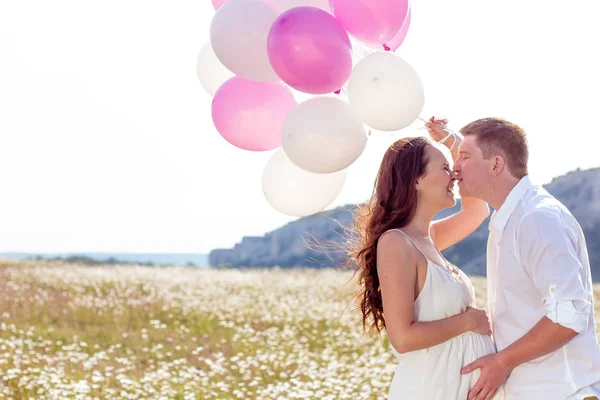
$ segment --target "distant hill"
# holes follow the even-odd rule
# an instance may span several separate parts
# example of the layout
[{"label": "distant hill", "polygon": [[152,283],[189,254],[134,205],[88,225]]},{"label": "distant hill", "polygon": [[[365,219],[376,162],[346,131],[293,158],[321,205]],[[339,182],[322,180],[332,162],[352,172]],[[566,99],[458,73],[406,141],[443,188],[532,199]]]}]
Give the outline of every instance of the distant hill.
[{"label": "distant hill", "polygon": [[180,253],[43,253],[39,254],[35,253],[13,253],[0,253],[0,259],[14,259],[18,260],[35,259],[54,260],[58,259],[68,261],[81,262],[89,264],[107,264],[124,263],[146,265],[186,265],[207,268],[209,263],[207,254]]},{"label": "distant hill", "polygon": [[[267,267],[278,266],[282,268],[305,267],[333,267],[342,263],[344,259],[344,254],[317,252],[306,247],[306,240],[313,236],[321,242],[334,241],[339,242],[344,239],[342,226],[352,223],[352,213],[356,205],[348,205],[299,219],[261,237],[245,237],[232,249],[215,249],[209,255],[210,266],[249,267]],[[594,280],[600,282],[600,168],[586,170],[577,170],[556,178],[544,187],[570,210],[583,228],[587,243]],[[489,218],[473,234],[454,246],[444,251],[444,255],[468,274],[485,276],[485,256]],[[437,215],[436,219],[445,217],[459,210],[460,202],[453,208],[444,210]]]}]

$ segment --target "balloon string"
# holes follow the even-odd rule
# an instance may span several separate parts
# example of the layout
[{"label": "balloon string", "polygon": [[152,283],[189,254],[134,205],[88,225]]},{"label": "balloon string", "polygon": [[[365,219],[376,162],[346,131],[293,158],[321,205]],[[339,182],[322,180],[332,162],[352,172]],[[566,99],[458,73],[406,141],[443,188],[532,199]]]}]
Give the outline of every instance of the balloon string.
[{"label": "balloon string", "polygon": [[440,126],[442,125],[436,124],[434,123],[429,120],[424,119],[424,118],[420,116],[416,118],[426,123],[431,123],[437,126],[441,127],[445,130],[455,135],[457,135],[459,134],[446,127]]},{"label": "balloon string", "polygon": [[363,53],[363,57],[365,57],[375,52],[376,50],[363,45],[363,44],[358,41],[356,41],[352,43],[353,48],[356,45]]}]

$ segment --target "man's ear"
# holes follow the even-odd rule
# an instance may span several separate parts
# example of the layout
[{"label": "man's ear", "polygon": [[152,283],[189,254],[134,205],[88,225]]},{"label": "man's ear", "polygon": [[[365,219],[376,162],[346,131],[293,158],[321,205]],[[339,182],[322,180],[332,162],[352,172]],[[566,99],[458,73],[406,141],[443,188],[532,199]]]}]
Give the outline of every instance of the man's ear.
[{"label": "man's ear", "polygon": [[498,155],[494,157],[493,173],[495,176],[499,176],[504,170],[506,166],[506,162],[504,158],[504,157]]}]

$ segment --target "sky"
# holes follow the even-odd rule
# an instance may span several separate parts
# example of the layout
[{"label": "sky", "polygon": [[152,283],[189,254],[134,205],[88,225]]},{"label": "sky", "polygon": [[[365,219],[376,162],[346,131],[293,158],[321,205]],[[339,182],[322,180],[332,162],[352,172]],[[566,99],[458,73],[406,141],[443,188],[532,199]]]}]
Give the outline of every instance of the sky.
[{"label": "sky", "polygon": [[[245,236],[262,235],[294,220],[271,207],[262,193],[262,171],[273,152],[242,151],[225,141],[214,128],[211,117],[211,96],[203,90],[196,75],[196,58],[209,37],[209,27],[214,11],[210,0],[157,1],[153,0],[22,0],[0,2],[0,251],[51,252],[178,252],[207,253],[216,248],[230,248]],[[397,53],[414,66],[424,83],[426,102],[421,116],[441,115],[450,119],[449,127],[456,130],[472,120],[497,115],[518,123],[527,131],[530,145],[530,172],[533,179],[542,184],[573,169],[600,167],[598,117],[600,109],[600,60],[598,49],[600,4],[595,0],[554,1],[550,0],[413,0],[412,23],[406,40]],[[387,146],[400,137],[425,134],[415,126],[393,133],[373,132],[361,157],[349,169],[344,188],[328,209],[345,204],[362,202],[370,196],[377,169]]]}]

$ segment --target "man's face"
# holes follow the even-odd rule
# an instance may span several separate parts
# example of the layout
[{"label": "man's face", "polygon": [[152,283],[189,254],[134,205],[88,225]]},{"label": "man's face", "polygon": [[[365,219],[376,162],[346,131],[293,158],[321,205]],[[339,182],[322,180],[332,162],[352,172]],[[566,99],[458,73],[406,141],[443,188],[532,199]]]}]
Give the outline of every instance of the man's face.
[{"label": "man's face", "polygon": [[460,197],[471,197],[482,198],[485,194],[485,189],[489,184],[493,175],[492,176],[493,159],[485,160],[481,150],[477,145],[475,136],[471,135],[465,137],[459,148],[459,156],[454,166],[454,170],[457,174],[459,191]]}]

